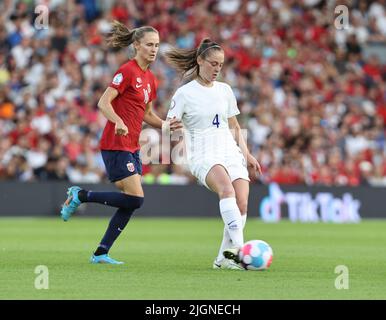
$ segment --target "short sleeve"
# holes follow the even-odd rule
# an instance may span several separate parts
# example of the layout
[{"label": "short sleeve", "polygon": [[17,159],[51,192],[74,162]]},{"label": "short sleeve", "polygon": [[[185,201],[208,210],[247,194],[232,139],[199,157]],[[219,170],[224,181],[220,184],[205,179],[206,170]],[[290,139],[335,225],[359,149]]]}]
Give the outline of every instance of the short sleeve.
[{"label": "short sleeve", "polygon": [[177,90],[177,91],[174,95],[171,100],[170,107],[168,112],[167,117],[170,118],[176,117],[179,120],[181,120],[185,111],[185,99],[183,94],[181,91]]},{"label": "short sleeve", "polygon": [[116,73],[115,73],[111,83],[110,82],[109,87],[115,88],[119,93],[120,94],[122,94],[125,90],[127,87],[128,80],[129,76],[127,70],[125,73],[125,69],[121,67],[121,68],[118,69]]},{"label": "short sleeve", "polygon": [[229,85],[226,85],[227,94],[228,106],[228,118],[230,118],[239,114],[240,114],[240,112],[237,105],[237,101],[232,89],[231,88]]}]

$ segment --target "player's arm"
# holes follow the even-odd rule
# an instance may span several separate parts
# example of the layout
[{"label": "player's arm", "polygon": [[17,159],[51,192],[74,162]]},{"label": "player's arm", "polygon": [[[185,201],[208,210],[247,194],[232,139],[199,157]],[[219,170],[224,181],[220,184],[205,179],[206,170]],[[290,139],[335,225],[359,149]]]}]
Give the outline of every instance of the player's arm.
[{"label": "player's arm", "polygon": [[182,126],[181,122],[174,118],[171,119],[169,118],[165,121],[158,117],[159,116],[154,113],[152,106],[152,102],[149,102],[146,106],[144,118],[144,122],[155,128],[162,129],[162,126],[169,124],[170,126],[170,130],[173,131],[182,128]]},{"label": "player's arm", "polygon": [[234,134],[234,138],[236,142],[240,148],[249,166],[250,166],[255,170],[259,172],[259,174],[262,174],[261,167],[255,157],[250,153],[248,149],[247,144],[242,134],[241,129],[241,128],[236,117],[237,116],[234,116],[228,119],[228,123],[229,127]]},{"label": "player's arm", "polygon": [[146,105],[144,117],[143,121],[151,126],[155,128],[161,129],[164,121],[160,118],[159,118],[157,114],[154,113],[152,106],[152,104],[154,103],[150,102]]},{"label": "player's arm", "polygon": [[112,106],[111,102],[118,96],[119,92],[115,88],[109,87],[108,87],[103,94],[98,102],[98,107],[105,117],[110,121],[114,123],[115,123],[115,133],[118,135],[124,135],[124,136],[128,134],[128,129],[121,118],[116,114]]}]

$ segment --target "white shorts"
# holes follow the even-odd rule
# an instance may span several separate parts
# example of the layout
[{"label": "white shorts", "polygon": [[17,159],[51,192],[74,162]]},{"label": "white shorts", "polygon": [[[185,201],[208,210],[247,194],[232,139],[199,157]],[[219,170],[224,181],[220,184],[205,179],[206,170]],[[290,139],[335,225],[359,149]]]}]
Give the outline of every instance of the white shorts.
[{"label": "white shorts", "polygon": [[240,178],[245,180],[250,181],[245,159],[241,152],[237,153],[231,157],[217,158],[216,160],[215,158],[211,159],[207,157],[201,161],[195,161],[188,165],[192,174],[197,178],[200,183],[210,190],[206,182],[206,178],[210,170],[216,165],[222,165],[226,169],[232,183],[235,180]]}]

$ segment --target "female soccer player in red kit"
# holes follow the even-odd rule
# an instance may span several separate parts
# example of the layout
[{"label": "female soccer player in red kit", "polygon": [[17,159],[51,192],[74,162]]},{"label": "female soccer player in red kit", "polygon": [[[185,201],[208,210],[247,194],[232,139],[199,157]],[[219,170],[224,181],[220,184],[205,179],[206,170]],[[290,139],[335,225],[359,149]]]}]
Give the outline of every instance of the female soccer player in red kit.
[{"label": "female soccer player in red kit", "polygon": [[[68,220],[82,202],[92,202],[119,208],[111,219],[105,234],[90,260],[91,263],[101,263],[120,264],[124,262],[116,261],[107,254],[114,242],[125,227],[134,211],[142,206],[144,199],[144,194],[141,184],[142,167],[139,152],[140,148],[139,139],[143,121],[156,128],[162,128],[164,122],[152,110],[152,102],[156,97],[157,86],[155,77],[149,69],[149,65],[155,60],[159,47],[159,35],[157,30],[150,26],[145,26],[131,30],[121,23],[114,21],[111,34],[107,40],[110,46],[123,48],[133,44],[135,51],[135,57],[124,64],[119,68],[98,103],[100,110],[108,120],[103,132],[100,143],[101,151],[109,179],[122,192],[96,192],[84,190],[77,186],[73,186],[68,189],[67,198],[62,207],[61,214],[64,221]],[[173,119],[169,122],[170,130],[182,128],[181,122]]]}]

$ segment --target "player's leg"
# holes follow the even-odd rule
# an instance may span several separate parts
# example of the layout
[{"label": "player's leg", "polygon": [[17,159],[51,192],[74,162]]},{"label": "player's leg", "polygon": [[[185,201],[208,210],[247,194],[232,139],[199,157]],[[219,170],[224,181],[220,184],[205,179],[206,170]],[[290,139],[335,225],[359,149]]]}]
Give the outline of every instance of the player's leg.
[{"label": "player's leg", "polygon": [[109,206],[120,208],[125,208],[129,209],[139,207],[142,205],[144,195],[143,190],[141,184],[141,174],[135,174],[118,181],[114,182],[115,186],[122,192],[98,192],[82,190],[79,191],[79,198],[81,202],[89,202],[98,203]]},{"label": "player's leg", "polygon": [[[138,189],[135,183],[132,188],[122,185],[122,182],[125,178],[142,174],[142,166],[139,157],[139,152],[133,153],[121,151],[102,151],[103,158],[110,181],[114,182],[120,190],[127,190],[124,192],[100,192],[88,191],[76,186],[70,187],[68,190],[68,197],[62,207],[61,214],[64,221],[67,221],[80,205],[87,202],[98,203],[104,205],[131,210],[135,210],[141,206],[143,202],[143,193],[142,188]],[[141,178],[133,178],[137,180]]]},{"label": "player's leg", "polygon": [[[136,208],[135,207],[131,208],[119,208],[113,216],[110,221],[106,231],[96,250],[91,259],[91,262],[96,263],[100,262],[100,260],[109,259],[108,253],[114,243],[124,229],[128,223],[130,219]],[[143,202],[143,195],[144,195],[141,183],[141,176],[137,174],[116,182],[115,184],[122,192],[122,194],[136,197],[142,199],[141,205]]]},{"label": "player's leg", "polygon": [[92,202],[110,206],[117,207],[118,209],[111,219],[108,227],[97,249],[91,259],[91,263],[120,263],[108,257],[107,254],[114,242],[125,227],[134,211],[142,206],[144,199],[144,195],[141,183],[142,165],[139,156],[139,152],[134,153],[122,151],[101,151],[109,178],[118,188],[122,192],[97,192],[89,191],[75,187],[71,187],[71,199],[68,204],[64,203],[61,214],[65,222],[82,202]]},{"label": "player's leg", "polygon": [[244,179],[240,178],[233,181],[232,184],[234,188],[236,196],[236,201],[240,211],[242,219],[242,226],[244,230],[244,228],[246,223],[248,206],[249,188],[249,181],[248,181]]},{"label": "player's leg", "polygon": [[[244,159],[241,158],[241,154],[239,157],[233,157],[227,164],[227,169],[235,192],[237,205],[239,209],[241,214],[242,228],[242,233],[246,222],[249,192],[249,176],[248,171],[246,167]],[[231,246],[223,251],[224,256],[229,259],[233,259],[234,261],[239,262],[239,248]],[[224,243],[228,239],[225,236]]]},{"label": "player's leg", "polygon": [[133,203],[132,207],[123,207],[119,208],[112,217],[109,224],[104,236],[101,241],[99,246],[95,254],[98,255],[107,253],[110,249],[116,239],[124,229],[129,221],[132,215],[136,209],[140,208],[143,203],[144,195],[141,183],[141,176],[137,174],[116,182],[115,185],[122,191],[122,195],[125,195],[135,197],[134,199],[139,199],[139,202],[137,204]]},{"label": "player's leg", "polygon": [[61,214],[64,221],[68,221],[71,216],[82,203],[97,203],[118,208],[124,208],[129,210],[138,208],[142,205],[143,199],[143,194],[140,193],[128,194],[121,192],[97,192],[84,190],[77,186],[73,186],[68,189],[67,198],[65,202],[62,207]]},{"label": "player's leg", "polygon": [[[249,181],[240,178],[233,181],[232,184],[234,188],[235,192],[237,205],[241,213],[242,225],[243,231],[245,226],[247,217],[248,198],[249,194]],[[221,261],[224,257],[223,252],[228,249],[232,247],[232,242],[228,231],[226,227],[224,227],[223,235],[223,239],[220,248],[216,261]]]},{"label": "player's leg", "polygon": [[210,170],[206,177],[205,181],[208,187],[213,191],[217,193],[220,199],[219,206],[221,215],[225,225],[225,227],[228,232],[233,247],[240,248],[243,244],[242,221],[240,211],[237,205],[236,196],[235,191],[227,171],[222,165],[215,165]]}]

